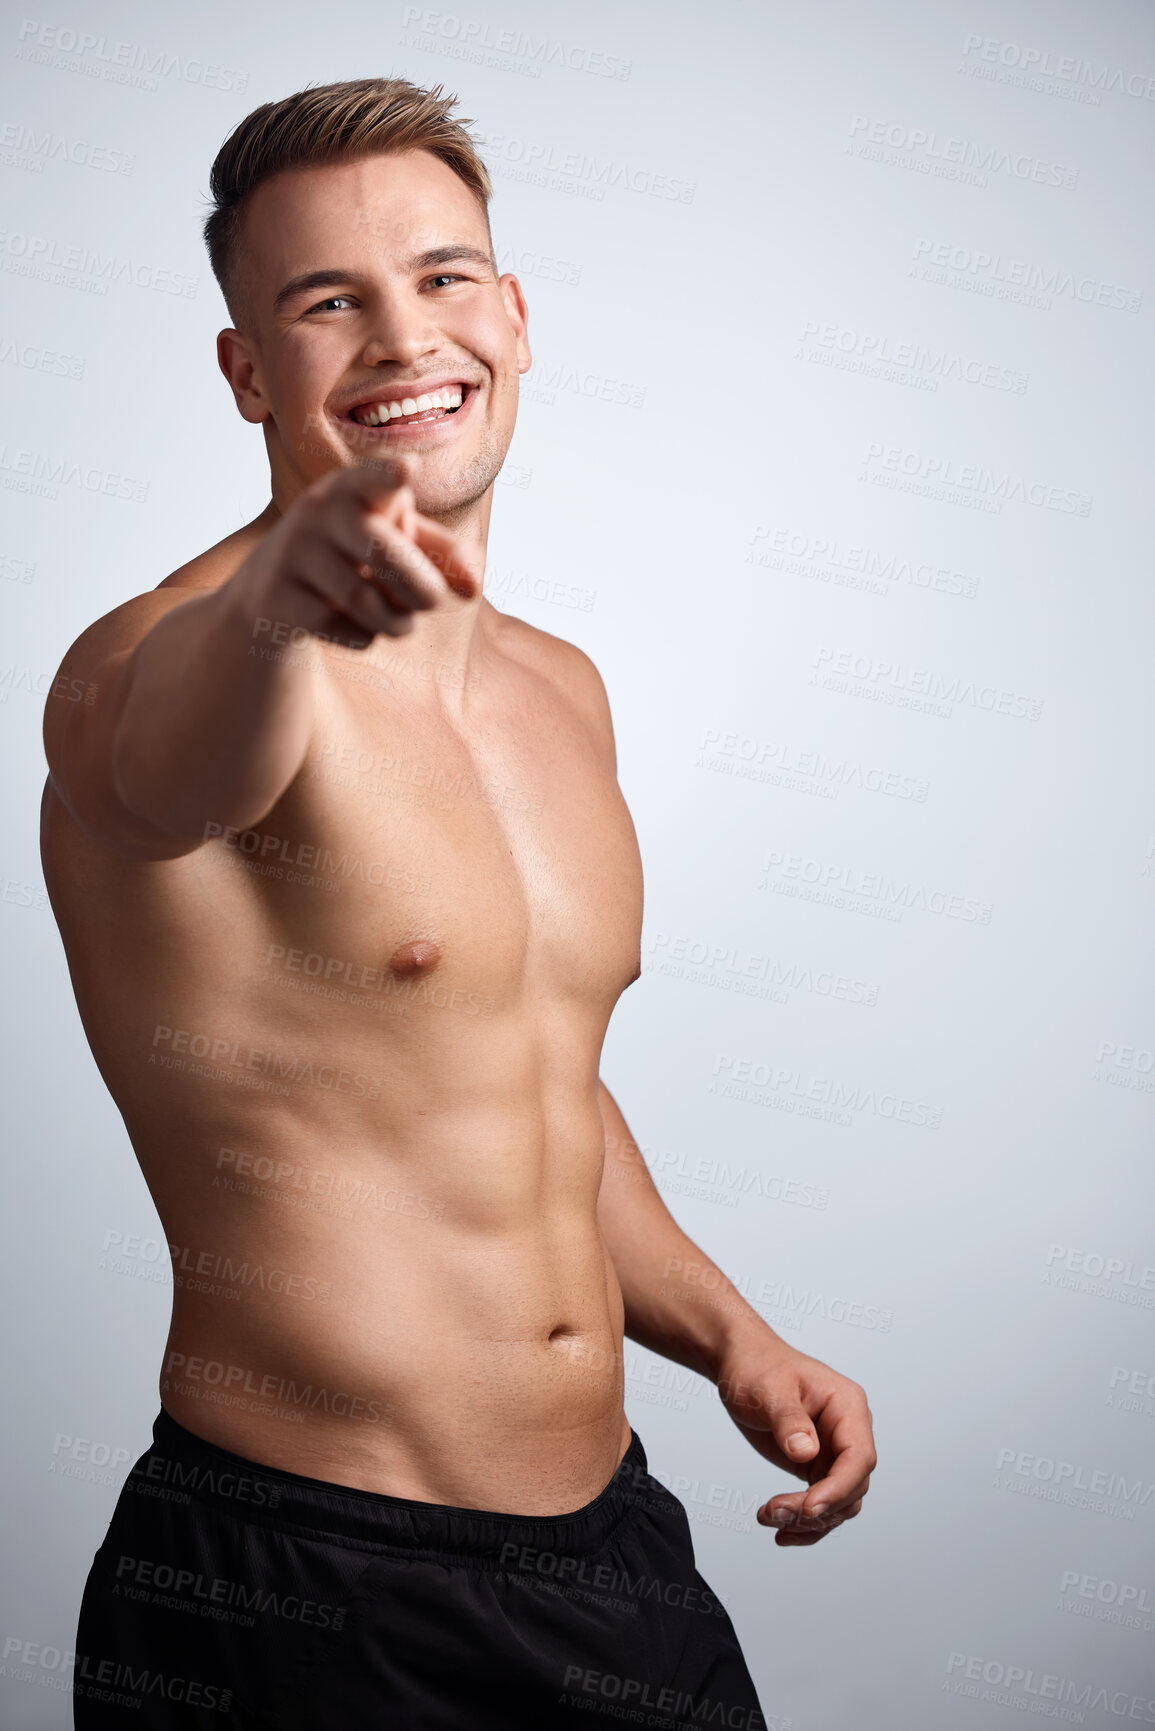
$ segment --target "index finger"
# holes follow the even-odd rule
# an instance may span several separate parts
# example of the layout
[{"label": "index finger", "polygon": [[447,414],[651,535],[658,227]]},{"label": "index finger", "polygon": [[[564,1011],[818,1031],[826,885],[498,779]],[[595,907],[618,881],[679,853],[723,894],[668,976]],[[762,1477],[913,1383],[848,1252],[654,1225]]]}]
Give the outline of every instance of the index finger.
[{"label": "index finger", "polygon": [[830,1474],[818,1481],[803,1496],[796,1513],[807,1518],[818,1518],[841,1514],[852,1504],[860,1501],[869,1488],[870,1470],[867,1452],[860,1450],[850,1450],[836,1462]]},{"label": "index finger", "polygon": [[[450,530],[417,512],[410,502],[409,507],[398,520],[407,534],[452,589],[467,599],[473,598],[480,588],[484,567],[476,551]],[[355,496],[371,511],[378,510],[402,488],[412,489],[414,470],[410,462],[403,455],[354,464],[345,472]]]},{"label": "index finger", "polygon": [[828,1474],[813,1483],[805,1493],[799,1506],[802,1514],[809,1516],[835,1512],[864,1494],[877,1461],[869,1415],[841,1415],[830,1432],[830,1445],[836,1452]]},{"label": "index finger", "polygon": [[412,485],[414,471],[410,462],[403,457],[383,457],[379,460],[358,462],[340,471],[337,484],[347,487],[361,504],[370,509],[378,509],[402,488]]}]

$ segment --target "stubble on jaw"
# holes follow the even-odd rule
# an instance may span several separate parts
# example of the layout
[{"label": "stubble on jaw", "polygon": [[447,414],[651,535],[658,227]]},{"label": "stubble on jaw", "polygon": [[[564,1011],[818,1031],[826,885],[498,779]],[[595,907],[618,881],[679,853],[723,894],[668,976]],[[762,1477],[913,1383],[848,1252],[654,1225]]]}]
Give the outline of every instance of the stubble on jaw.
[{"label": "stubble on jaw", "polygon": [[[494,431],[487,423],[480,445],[456,472],[439,478],[436,499],[421,493],[420,456],[404,448],[395,454],[409,458],[417,511],[452,530],[468,520],[472,511],[493,485],[506,460],[509,450],[501,451]],[[280,442],[305,487],[320,476],[311,476],[306,465],[319,458],[328,460],[330,468],[352,467],[360,463],[388,463],[393,455],[386,451],[358,453],[340,436],[327,412],[307,411],[291,442],[280,436]],[[518,394],[518,378],[499,383],[490,379],[485,386],[492,400],[501,393],[516,398]],[[271,414],[279,436],[281,426]]]}]

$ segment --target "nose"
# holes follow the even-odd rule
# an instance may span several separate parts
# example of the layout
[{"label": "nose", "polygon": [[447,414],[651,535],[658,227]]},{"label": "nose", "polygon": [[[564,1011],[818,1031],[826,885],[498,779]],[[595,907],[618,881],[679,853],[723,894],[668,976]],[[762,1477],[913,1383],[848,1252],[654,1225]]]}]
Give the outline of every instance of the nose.
[{"label": "nose", "polygon": [[372,328],[361,357],[366,366],[375,367],[394,362],[404,368],[412,367],[423,356],[436,351],[441,345],[441,333],[429,315],[428,306],[419,296],[399,293],[380,298],[372,310]]}]

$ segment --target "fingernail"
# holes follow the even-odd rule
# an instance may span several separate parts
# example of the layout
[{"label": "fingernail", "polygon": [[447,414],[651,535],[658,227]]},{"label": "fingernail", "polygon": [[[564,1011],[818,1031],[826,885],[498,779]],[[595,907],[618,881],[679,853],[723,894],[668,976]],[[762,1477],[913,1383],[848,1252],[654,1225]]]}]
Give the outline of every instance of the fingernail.
[{"label": "fingernail", "polygon": [[820,1517],[826,1513],[829,1505],[823,1503],[819,1503],[812,1506],[807,1512],[814,1517]]},{"label": "fingernail", "polygon": [[811,1440],[808,1433],[801,1432],[793,1433],[787,1440],[786,1445],[788,1449],[795,1450],[800,1444],[808,1447]]},{"label": "fingernail", "polygon": [[793,1524],[796,1518],[794,1509],[789,1508],[771,1511],[771,1520],[773,1524],[780,1526],[788,1526]]}]

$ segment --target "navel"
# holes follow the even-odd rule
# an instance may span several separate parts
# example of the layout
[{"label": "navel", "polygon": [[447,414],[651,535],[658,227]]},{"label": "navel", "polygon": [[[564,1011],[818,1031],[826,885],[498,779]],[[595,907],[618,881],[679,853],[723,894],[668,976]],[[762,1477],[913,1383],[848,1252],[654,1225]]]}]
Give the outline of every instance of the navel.
[{"label": "navel", "polygon": [[403,944],[393,953],[388,964],[391,972],[404,977],[411,977],[431,973],[441,960],[441,949],[434,940],[422,938]]}]

